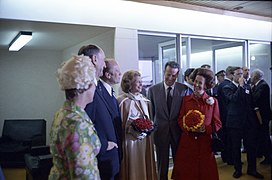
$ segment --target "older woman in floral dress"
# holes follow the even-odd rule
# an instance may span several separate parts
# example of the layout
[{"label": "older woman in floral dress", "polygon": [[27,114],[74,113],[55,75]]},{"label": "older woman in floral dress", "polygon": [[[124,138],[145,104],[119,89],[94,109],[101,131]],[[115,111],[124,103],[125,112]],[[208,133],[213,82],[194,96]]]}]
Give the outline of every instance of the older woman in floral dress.
[{"label": "older woman in floral dress", "polygon": [[123,142],[123,159],[121,165],[120,180],[156,180],[157,178],[156,170],[155,166],[154,151],[153,142],[151,136],[144,133],[138,131],[132,127],[132,122],[138,119],[150,119],[150,101],[143,96],[140,92],[142,91],[142,82],[140,73],[137,71],[131,70],[124,73],[121,82],[121,88],[125,93],[117,98],[122,118]]},{"label": "older woman in floral dress", "polygon": [[200,180],[204,179],[211,180],[219,180],[216,162],[212,149],[212,142],[211,138],[212,130],[218,131],[221,127],[218,103],[216,99],[208,96],[205,91],[212,87],[214,76],[212,70],[200,68],[193,71],[194,89],[193,94],[184,97],[182,103],[180,114],[178,121],[179,125],[183,131],[180,140],[179,145],[174,163],[173,176],[174,180]]},{"label": "older woman in floral dress", "polygon": [[61,179],[82,179],[80,180],[89,179],[100,179],[96,157],[100,149],[101,145],[93,124],[84,110],[85,106],[89,103],[92,102],[95,90],[95,68],[88,56],[74,56],[63,64],[57,71],[57,76],[58,82],[62,90],[64,90],[66,95],[66,100],[62,108],[56,113],[50,133],[50,150],[53,157],[53,166],[51,169],[49,177],[50,180]]}]

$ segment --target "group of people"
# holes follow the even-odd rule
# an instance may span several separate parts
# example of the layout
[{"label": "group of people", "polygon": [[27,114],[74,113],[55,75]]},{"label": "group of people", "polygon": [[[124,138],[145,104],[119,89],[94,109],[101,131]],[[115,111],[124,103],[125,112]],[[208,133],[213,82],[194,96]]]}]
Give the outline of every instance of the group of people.
[{"label": "group of people", "polygon": [[[121,179],[157,179],[153,141],[150,135],[139,132],[130,125],[136,118],[145,118],[151,122],[149,100],[139,93],[142,91],[142,82],[140,72],[131,70],[126,72],[121,79],[121,73],[118,63],[113,59],[106,59],[104,51],[99,47],[95,45],[88,45],[80,48],[78,54],[62,64],[57,73],[57,79],[61,89],[65,91],[66,99],[62,108],[57,112],[53,121],[50,133],[50,147],[53,158],[53,165],[49,175],[49,179],[100,179],[108,180]],[[116,99],[112,86],[121,82],[122,91],[125,93]]]},{"label": "group of people", "polygon": [[[191,70],[186,79],[191,86],[176,82],[180,71],[180,65],[174,61],[170,61],[165,64],[163,82],[154,85],[148,89],[147,97],[141,94],[143,86],[140,73],[135,70],[129,70],[122,75],[118,63],[113,59],[106,59],[103,50],[95,45],[88,45],[80,48],[78,54],[62,64],[57,73],[57,79],[61,89],[65,91],[66,99],[62,108],[56,113],[50,133],[50,147],[53,158],[53,165],[48,179],[74,179],[133,180],[168,180],[170,148],[174,163],[172,178],[177,180],[184,179],[204,179],[215,180],[219,179],[217,167],[211,144],[212,142],[211,135],[213,131],[218,131],[222,126],[220,118],[221,112],[220,102],[207,93],[214,85],[214,73],[208,68],[198,68]],[[142,119],[152,124],[154,131],[147,133],[138,130],[135,126],[135,121]],[[227,98],[230,106],[232,102],[238,106],[229,82],[229,88],[223,88]],[[123,92],[120,96],[116,97],[112,86],[120,83]],[[256,176],[256,168],[250,163],[248,174]],[[243,133],[234,128],[231,135],[242,137]],[[235,93],[240,95],[243,90],[247,90],[239,79],[238,86],[241,92]],[[252,143],[246,143],[246,148],[248,153],[252,152]],[[191,117],[197,117],[198,122],[197,126],[187,127],[196,121]],[[239,172],[240,160],[235,170]],[[256,122],[250,122],[253,129]],[[258,105],[261,113],[263,106]],[[240,76],[240,72],[232,71]],[[253,161],[253,156],[247,156]],[[243,108],[250,107],[243,104]],[[238,144],[231,146],[237,148]],[[244,116],[250,115],[245,112]],[[241,101],[246,97],[242,96]],[[262,122],[265,123],[265,117]]]},{"label": "group of people", "polygon": [[220,115],[222,123],[222,131],[220,132],[225,145],[225,149],[221,154],[222,160],[230,165],[234,165],[235,170],[233,174],[233,178],[239,178],[242,174],[241,149],[241,145],[243,145],[244,150],[247,154],[247,174],[260,179],[265,178],[256,169],[256,158],[264,156],[266,158],[260,163],[266,165],[271,165],[272,146],[271,143],[269,129],[269,122],[272,116],[270,105],[270,90],[269,86],[264,79],[264,73],[259,69],[252,70],[250,79],[249,68],[244,67],[228,66],[225,71],[222,71],[217,75],[222,77],[216,91],[215,97],[218,98],[220,111]]}]

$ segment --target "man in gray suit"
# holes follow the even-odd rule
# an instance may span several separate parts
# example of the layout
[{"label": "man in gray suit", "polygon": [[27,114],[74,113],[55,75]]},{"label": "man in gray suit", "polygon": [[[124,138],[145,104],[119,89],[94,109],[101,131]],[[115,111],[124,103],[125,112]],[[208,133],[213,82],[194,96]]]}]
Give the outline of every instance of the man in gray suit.
[{"label": "man in gray suit", "polygon": [[176,82],[179,72],[180,68],[179,64],[173,61],[166,62],[164,73],[164,81],[149,88],[148,93],[148,98],[150,99],[152,107],[152,117],[154,121],[155,126],[154,137],[154,141],[156,148],[157,161],[158,173],[159,180],[168,180],[169,156],[169,149],[171,146],[173,160],[175,158],[176,152],[178,146],[179,140],[181,133],[181,129],[179,128],[177,120],[178,120],[182,97],[189,94],[187,86],[183,84]]}]

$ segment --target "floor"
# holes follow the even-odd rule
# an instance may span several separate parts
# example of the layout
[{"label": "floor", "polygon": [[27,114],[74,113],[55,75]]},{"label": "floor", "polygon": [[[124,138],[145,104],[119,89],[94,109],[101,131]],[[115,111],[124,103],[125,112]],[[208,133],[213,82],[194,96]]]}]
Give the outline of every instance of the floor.
[{"label": "floor", "polygon": [[[217,165],[218,167],[220,180],[232,180],[236,179],[232,177],[233,171],[233,166],[230,166],[222,162],[220,157],[217,158]],[[23,169],[3,169],[4,177],[5,175],[5,180],[25,180],[26,174],[25,170]],[[263,159],[262,158],[258,158],[257,161],[257,168],[260,173],[265,176],[265,180],[271,180],[271,165],[260,165],[260,163]],[[247,175],[246,172],[246,167],[247,165],[246,158],[245,154],[242,154],[242,161],[244,162],[243,169],[243,175],[238,179],[241,180],[256,180],[256,178]],[[169,178],[170,180],[171,172],[171,168],[169,174]]]},{"label": "floor", "polygon": [[[220,156],[216,158],[218,170],[219,172],[219,179],[222,180],[238,180],[234,178],[233,179],[232,175],[234,171],[234,167],[229,165],[228,165],[221,160]],[[264,159],[262,158],[257,158],[257,171],[263,175],[265,177],[264,180],[271,180],[271,171],[272,173],[271,165],[261,165],[260,162]],[[246,154],[242,154],[242,162],[244,162],[242,172],[243,173],[239,180],[257,180],[257,179],[253,177],[246,174],[247,161],[246,160]],[[171,174],[172,171],[169,172],[169,177],[168,179],[170,180]]]}]

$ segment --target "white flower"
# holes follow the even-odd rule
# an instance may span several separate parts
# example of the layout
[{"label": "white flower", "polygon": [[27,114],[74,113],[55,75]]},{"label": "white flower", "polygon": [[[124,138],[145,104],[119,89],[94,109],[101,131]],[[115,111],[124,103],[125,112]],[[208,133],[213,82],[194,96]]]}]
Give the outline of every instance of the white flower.
[{"label": "white flower", "polygon": [[214,98],[212,97],[208,97],[210,98],[206,99],[206,103],[210,105],[213,105],[214,103]]}]

